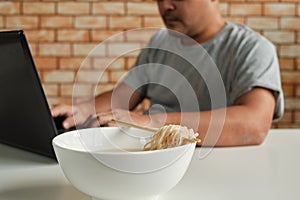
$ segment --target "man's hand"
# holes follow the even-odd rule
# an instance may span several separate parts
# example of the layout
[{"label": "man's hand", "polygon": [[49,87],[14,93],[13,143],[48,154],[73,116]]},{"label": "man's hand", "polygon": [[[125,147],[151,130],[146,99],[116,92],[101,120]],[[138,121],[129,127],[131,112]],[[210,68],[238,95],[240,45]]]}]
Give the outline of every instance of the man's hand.
[{"label": "man's hand", "polygon": [[86,104],[80,104],[72,106],[70,105],[58,105],[51,108],[51,112],[53,117],[63,116],[66,118],[65,119],[62,124],[63,128],[68,129],[77,125],[80,125],[84,123],[88,118],[88,117],[92,115],[92,111],[88,103],[84,103]]},{"label": "man's hand", "polygon": [[114,126],[118,125],[114,122],[112,122],[113,119],[123,121],[128,123],[132,123],[138,125],[150,127],[160,127],[164,125],[165,124],[158,123],[161,121],[156,119],[155,119],[150,115],[144,115],[136,112],[132,112],[127,110],[121,109],[114,109],[113,111],[98,113],[98,120],[101,126]]}]

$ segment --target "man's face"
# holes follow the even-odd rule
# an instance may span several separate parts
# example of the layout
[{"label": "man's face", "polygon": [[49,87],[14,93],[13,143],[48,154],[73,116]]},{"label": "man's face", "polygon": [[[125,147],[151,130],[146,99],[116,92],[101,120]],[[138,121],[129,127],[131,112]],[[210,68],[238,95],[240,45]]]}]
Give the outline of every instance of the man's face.
[{"label": "man's face", "polygon": [[191,37],[201,33],[209,20],[209,16],[207,13],[209,5],[210,0],[157,0],[157,2],[160,14],[167,28],[176,31],[183,33]]}]

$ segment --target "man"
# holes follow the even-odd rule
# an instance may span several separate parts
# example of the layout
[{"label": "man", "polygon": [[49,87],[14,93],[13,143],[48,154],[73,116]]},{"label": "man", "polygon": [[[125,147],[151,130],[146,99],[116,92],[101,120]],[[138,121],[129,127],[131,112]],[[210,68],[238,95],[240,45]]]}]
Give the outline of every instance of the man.
[{"label": "man", "polygon": [[[98,114],[100,125],[110,125],[113,118],[129,121],[141,125],[159,127],[166,124],[180,124],[192,128],[199,133],[201,139],[214,135],[202,145],[230,146],[243,145],[254,145],[262,143],[268,132],[273,120],[280,118],[283,113],[283,96],[281,87],[278,62],[274,46],[264,38],[248,28],[244,26],[228,22],[223,19],[218,8],[218,0],[157,0],[160,15],[169,31],[164,30],[154,35],[149,44],[149,48],[142,51],[138,58],[137,62],[128,75],[114,90],[100,95],[95,100],[95,109]],[[73,107],[64,105],[53,108],[52,112],[53,116],[64,115],[68,118],[63,122],[66,129],[73,125],[75,116],[77,122],[81,122],[91,114],[90,103],[83,103]],[[215,73],[211,78],[212,65],[205,70],[201,63],[193,63],[195,57],[202,57],[207,64],[209,59],[203,56],[203,52],[197,52],[188,40],[172,31],[187,35],[203,47],[218,70],[219,77]],[[131,111],[145,98],[149,98],[152,106],[147,114],[141,114]],[[186,88],[191,85],[193,93],[182,93],[185,88],[180,86],[182,81],[172,81],[172,77],[177,74],[182,75],[182,80],[187,80]],[[187,62],[172,55],[182,53],[184,57],[194,54]],[[188,70],[187,64],[191,58],[194,69]],[[221,93],[215,97],[207,98],[211,93]],[[222,80],[223,87],[217,84],[218,79]],[[176,50],[169,53],[174,49],[181,49],[180,53]],[[195,108],[193,98],[198,104]],[[188,94],[184,99],[181,94]],[[151,63],[159,63],[159,65],[151,65]],[[138,68],[145,65],[148,67]],[[156,47],[164,49],[157,50]],[[173,100],[177,97],[178,101]]]}]

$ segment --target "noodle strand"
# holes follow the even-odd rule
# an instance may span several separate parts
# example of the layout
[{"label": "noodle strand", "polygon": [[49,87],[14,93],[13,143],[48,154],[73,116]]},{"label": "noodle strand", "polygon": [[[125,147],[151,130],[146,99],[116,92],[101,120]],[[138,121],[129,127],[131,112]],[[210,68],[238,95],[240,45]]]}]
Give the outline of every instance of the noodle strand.
[{"label": "noodle strand", "polygon": [[191,129],[186,128],[188,127],[177,125],[168,125],[161,127],[151,138],[151,140],[144,145],[144,150],[148,151],[149,150],[153,150],[164,149],[179,146],[184,145],[189,143],[200,142],[201,140],[197,138],[198,134],[199,133],[193,133],[195,132]]}]

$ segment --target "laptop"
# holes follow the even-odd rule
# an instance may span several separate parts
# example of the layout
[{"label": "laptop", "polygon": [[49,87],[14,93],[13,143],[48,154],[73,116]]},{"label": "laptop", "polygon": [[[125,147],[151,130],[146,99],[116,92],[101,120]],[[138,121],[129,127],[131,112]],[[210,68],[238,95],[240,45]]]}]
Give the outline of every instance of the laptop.
[{"label": "laptop", "polygon": [[55,154],[52,145],[52,139],[58,134],[64,131],[61,126],[62,118],[53,119],[36,69],[33,60],[30,50],[23,31],[21,29],[16,31],[10,31],[0,32],[0,143],[5,144],[46,156],[51,158],[55,158]]}]

